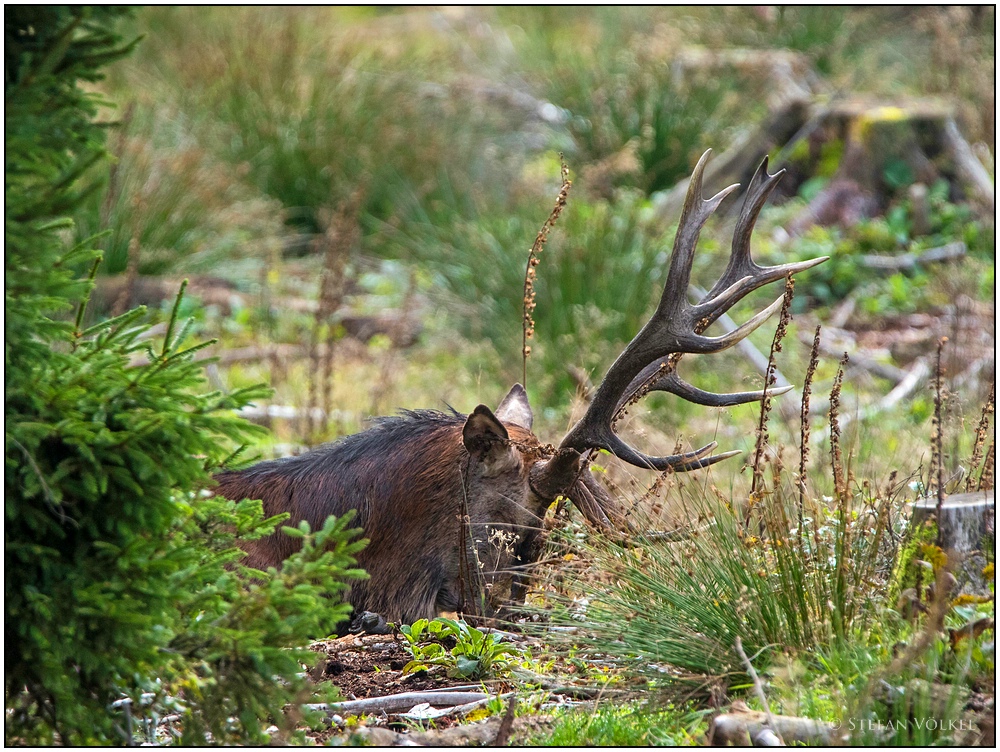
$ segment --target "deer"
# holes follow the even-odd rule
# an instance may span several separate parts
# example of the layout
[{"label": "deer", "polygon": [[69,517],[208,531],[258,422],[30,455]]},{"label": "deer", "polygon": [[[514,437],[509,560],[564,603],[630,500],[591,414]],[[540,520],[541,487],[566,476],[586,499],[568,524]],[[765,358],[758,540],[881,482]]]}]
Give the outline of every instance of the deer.
[{"label": "deer", "polygon": [[[664,391],[701,406],[724,407],[764,400],[792,387],[725,394],[704,391],[680,379],[676,365],[683,354],[713,354],[731,347],[758,328],[781,307],[782,296],[729,334],[708,337],[702,332],[751,291],[824,262],[828,257],[771,266],[759,266],[751,257],[750,238],[760,211],[785,170],[768,175],[766,157],[751,179],[735,228],[727,266],[713,287],[695,304],[688,300],[689,279],[699,234],[709,218],[738,183],[705,200],[701,183],[711,149],[699,159],[690,180],[660,301],[651,317],[611,365],[582,416],[556,446],[542,443],[532,432],[533,413],[524,387],[516,383],[493,410],[482,403],[467,415],[454,411],[412,410],[376,420],[371,428],[299,455],[260,462],[244,470],[219,473],[217,493],[231,500],[261,499],[267,516],[288,512],[291,525],[304,520],[317,530],[329,515],[343,515],[352,509],[369,542],[356,558],[370,578],[352,585],[348,598],[356,613],[367,612],[399,624],[452,612],[488,620],[525,599],[532,565],[540,559],[543,519],[556,498],[567,498],[597,531],[628,533],[631,526],[621,503],[599,482],[589,467],[594,454],[603,449],[631,466],[659,471],[689,472],[740,454],[739,450],[713,454],[715,441],[691,452],[653,457],[630,447],[614,430],[625,408],[652,391]],[[279,566],[301,544],[297,538],[278,533],[243,544],[246,565],[260,570]]]}]

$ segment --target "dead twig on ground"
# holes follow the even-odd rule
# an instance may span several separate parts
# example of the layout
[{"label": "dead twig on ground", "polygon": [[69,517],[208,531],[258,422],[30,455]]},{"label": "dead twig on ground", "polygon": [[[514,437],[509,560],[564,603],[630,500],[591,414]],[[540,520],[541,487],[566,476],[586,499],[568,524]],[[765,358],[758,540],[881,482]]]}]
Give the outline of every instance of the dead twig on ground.
[{"label": "dead twig on ground", "polygon": [[509,700],[506,712],[496,736],[493,741],[493,746],[498,747],[506,746],[511,734],[517,703],[517,699],[516,694],[512,694]]},{"label": "dead twig on ground", "polygon": [[[743,649],[741,639],[738,635],[735,640],[735,648],[754,684],[755,692],[765,711],[770,728],[773,733],[777,735],[777,745],[771,744],[759,744],[756,746],[785,746],[776,725],[774,716],[771,712],[761,681],[752,664]],[[758,738],[762,731],[758,733]],[[750,739],[754,739],[753,734]]]},{"label": "dead twig on ground", "polygon": [[304,707],[310,710],[325,712],[329,714],[351,714],[358,715],[368,713],[401,713],[423,703],[433,706],[453,708],[494,698],[483,692],[406,692],[393,695],[332,703],[322,703],[308,704]]},{"label": "dead twig on ground", "polygon": [[858,259],[860,265],[870,269],[894,271],[912,270],[918,266],[933,263],[949,261],[963,258],[967,252],[967,245],[961,241],[957,241],[938,247],[925,250],[918,253],[910,252],[894,255],[863,254]]}]

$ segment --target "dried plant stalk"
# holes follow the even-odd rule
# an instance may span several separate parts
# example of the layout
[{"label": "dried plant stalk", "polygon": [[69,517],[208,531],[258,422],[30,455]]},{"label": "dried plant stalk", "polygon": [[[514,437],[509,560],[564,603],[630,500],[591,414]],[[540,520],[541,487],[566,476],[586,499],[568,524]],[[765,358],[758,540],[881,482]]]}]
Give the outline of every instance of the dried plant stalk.
[{"label": "dried plant stalk", "polygon": [[[942,422],[943,390],[943,379],[944,371],[942,363],[942,353],[948,337],[940,337],[937,346],[935,368],[935,392],[932,437],[931,436],[932,450],[931,471],[933,475],[936,488],[937,501],[936,520],[941,521],[941,512],[945,495],[943,471],[943,426]],[[941,532],[939,527],[937,544],[941,545]]]},{"label": "dried plant stalk", "polygon": [[772,402],[768,389],[776,383],[776,354],[782,350],[781,342],[787,332],[787,327],[792,318],[790,309],[794,293],[794,279],[788,274],[785,283],[785,290],[778,323],[772,341],[765,376],[764,391],[756,434],[756,443],[752,467],[751,502],[748,506],[745,523],[749,524],[749,517],[753,507],[753,501],[763,494],[763,457],[765,448],[769,443],[769,436],[767,425]]},{"label": "dried plant stalk", "polygon": [[847,487],[844,475],[843,458],[840,440],[839,410],[844,370],[850,359],[846,351],[839,363],[830,396],[829,413],[832,469],[834,478],[835,494],[842,499],[847,497]]},{"label": "dried plant stalk", "polygon": [[976,490],[990,490],[994,488],[995,443],[995,441],[990,443],[984,460],[983,467],[978,485]]},{"label": "dried plant stalk", "polygon": [[673,485],[675,473],[671,468],[658,474],[652,483],[638,500],[633,505],[626,515],[629,516],[633,510],[650,502],[653,512],[657,518],[662,517],[662,505],[657,502],[663,493]]},{"label": "dried plant stalk", "polygon": [[804,525],[804,508],[806,488],[806,472],[809,452],[810,424],[809,420],[811,389],[812,383],[818,363],[821,333],[821,326],[817,325],[810,354],[810,358],[803,385],[800,416],[800,456],[798,482],[798,520],[800,537],[803,533]]},{"label": "dried plant stalk", "polygon": [[969,462],[969,472],[965,486],[965,492],[971,492],[976,484],[974,480],[975,470],[984,457],[982,453],[989,427],[990,417],[995,411],[995,382],[990,385],[990,391],[986,401],[983,406],[980,420],[976,430],[972,456]]},{"label": "dried plant stalk", "polygon": [[[843,458],[840,440],[839,410],[844,371],[849,359],[846,351],[839,363],[830,396],[829,418],[830,422],[831,455],[838,519],[836,567],[833,580],[834,592],[838,593],[837,602],[843,602],[842,597],[847,588],[846,567],[846,553],[850,548],[850,518],[848,512],[848,486],[844,474]],[[843,634],[847,616],[835,611],[834,616],[834,625],[837,632]]]},{"label": "dried plant stalk", "polygon": [[571,184],[568,167],[560,154],[562,184],[553,209],[539,231],[529,253],[525,273],[523,293],[522,350],[522,384],[527,386],[526,371],[527,362],[531,349],[527,342],[534,334],[534,322],[532,313],[536,305],[534,283],[536,276],[536,268],[539,263],[539,255],[543,249],[549,233],[561,214],[566,204]]},{"label": "dried plant stalk", "polygon": [[323,251],[323,266],[317,311],[315,316],[310,346],[311,373],[306,414],[307,435],[314,436],[328,427],[332,400],[332,377],[334,344],[336,339],[334,318],[343,300],[346,266],[352,249],[358,241],[360,234],[358,216],[364,194],[363,188],[357,188],[351,196],[340,204],[329,220],[324,233],[318,241]]}]

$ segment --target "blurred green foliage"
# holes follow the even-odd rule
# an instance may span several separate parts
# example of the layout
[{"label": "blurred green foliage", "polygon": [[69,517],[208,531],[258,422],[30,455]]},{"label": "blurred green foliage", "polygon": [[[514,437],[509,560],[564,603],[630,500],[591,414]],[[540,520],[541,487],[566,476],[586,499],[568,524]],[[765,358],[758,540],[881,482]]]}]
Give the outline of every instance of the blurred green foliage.
[{"label": "blurred green foliage", "polygon": [[[79,216],[80,235],[109,228],[107,271],[121,271],[134,238],[141,270],[226,268],[225,259],[252,258],[270,266],[282,247],[288,256],[312,252],[331,211],[359,190],[363,194],[361,253],[425,264],[433,270],[432,290],[457,307],[456,326],[517,357],[522,260],[558,186],[557,152],[563,151],[576,180],[568,214],[553,235],[550,257],[540,269],[537,352],[579,350],[588,369],[605,366],[603,342],[610,352],[634,332],[664,259],[661,225],[677,218],[645,216],[642,201],[682,179],[706,146],[723,147],[764,117],[775,83],[763,66],[684,67],[678,53],[691,48],[784,48],[802,52],[833,87],[893,94],[890,82],[920,95],[941,88],[928,69],[948,48],[947,28],[937,23],[952,11],[808,7],[736,8],[415,10],[403,13],[343,9],[153,8],[142,11],[135,29],[155,29],[134,60],[115,68],[110,89],[132,105],[110,194]],[[783,251],[796,258],[827,252],[834,260],[810,274],[798,306],[831,304],[871,277],[855,261],[858,253],[921,249],[962,236],[975,256],[986,259],[993,238],[959,205],[932,189],[934,230],[921,238],[912,237],[904,189],[913,176],[890,169],[885,177],[900,193],[885,217],[846,233],[815,231]],[[918,273],[864,289],[872,313],[919,308],[926,279]],[[842,141],[824,143],[815,178],[800,193],[807,199],[840,162]],[[974,45],[988,36],[979,14],[957,14],[950,29]],[[873,62],[890,66],[892,75],[863,75]],[[701,254],[715,262],[710,225]],[[806,158],[804,138],[788,159]],[[966,100],[977,77],[961,78]]]}]

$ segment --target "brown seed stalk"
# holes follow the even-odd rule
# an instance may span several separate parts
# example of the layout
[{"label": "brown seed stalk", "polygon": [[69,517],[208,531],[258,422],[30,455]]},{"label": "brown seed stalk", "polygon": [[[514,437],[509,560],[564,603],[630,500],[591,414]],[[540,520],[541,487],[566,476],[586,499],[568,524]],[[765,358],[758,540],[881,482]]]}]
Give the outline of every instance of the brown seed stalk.
[{"label": "brown seed stalk", "polygon": [[[943,439],[942,408],[944,400],[943,395],[943,380],[944,370],[942,364],[942,353],[948,337],[940,337],[937,346],[935,366],[935,391],[932,440],[932,457],[931,466],[935,479],[937,500],[936,519],[940,522],[943,503],[945,497],[943,470]],[[937,544],[941,546],[941,532],[939,527]]]},{"label": "brown seed stalk", "polygon": [[[323,269],[320,286],[318,305],[313,324],[313,330],[310,345],[311,376],[306,417],[307,433],[310,437],[328,428],[332,399],[333,350],[336,338],[335,315],[343,300],[346,266],[352,250],[358,241],[360,234],[358,217],[365,192],[360,186],[346,200],[342,201],[329,219],[324,234],[316,241],[323,252]],[[321,418],[313,413],[323,413]]]},{"label": "brown seed stalk", "polygon": [[977,490],[990,490],[994,488],[995,452],[995,441],[990,443],[984,460],[983,467],[977,487]]},{"label": "brown seed stalk", "polygon": [[995,411],[995,382],[991,385],[989,394],[982,410],[981,418],[976,430],[973,452],[969,464],[969,472],[965,486],[965,492],[973,491],[975,485],[974,476],[974,471],[983,459],[982,453],[989,427],[990,417]]},{"label": "brown seed stalk", "polygon": [[840,442],[841,435],[839,421],[840,398],[843,381],[844,369],[849,360],[849,355],[845,352],[839,363],[830,396],[829,412],[832,468],[836,495],[840,499],[846,498],[847,488],[844,475],[843,458]]},{"label": "brown seed stalk", "polygon": [[[784,295],[778,323],[772,342],[765,374],[764,397],[761,402],[761,410],[756,435],[756,444],[752,466],[753,476],[751,488],[751,497],[755,499],[763,492],[763,457],[765,448],[769,442],[769,436],[767,428],[768,419],[771,408],[771,397],[767,390],[776,383],[776,354],[782,350],[781,342],[787,331],[787,327],[792,318],[790,310],[794,292],[794,279],[789,274],[786,278]],[[752,505],[747,510],[747,524]]]},{"label": "brown seed stalk", "polygon": [[800,418],[800,455],[798,484],[798,518],[800,537],[803,533],[804,521],[804,506],[806,490],[806,473],[809,451],[810,425],[809,419],[810,413],[810,400],[812,383],[818,364],[821,330],[821,326],[817,325],[812,346],[810,352],[810,358],[803,385]]},{"label": "brown seed stalk", "polygon": [[539,231],[529,252],[525,273],[523,293],[522,350],[522,385],[527,385],[526,372],[527,362],[531,349],[527,341],[533,336],[535,325],[532,314],[536,305],[534,283],[536,276],[536,268],[539,263],[539,255],[543,249],[548,236],[565,207],[571,185],[568,167],[560,154],[562,184],[553,209]]}]

